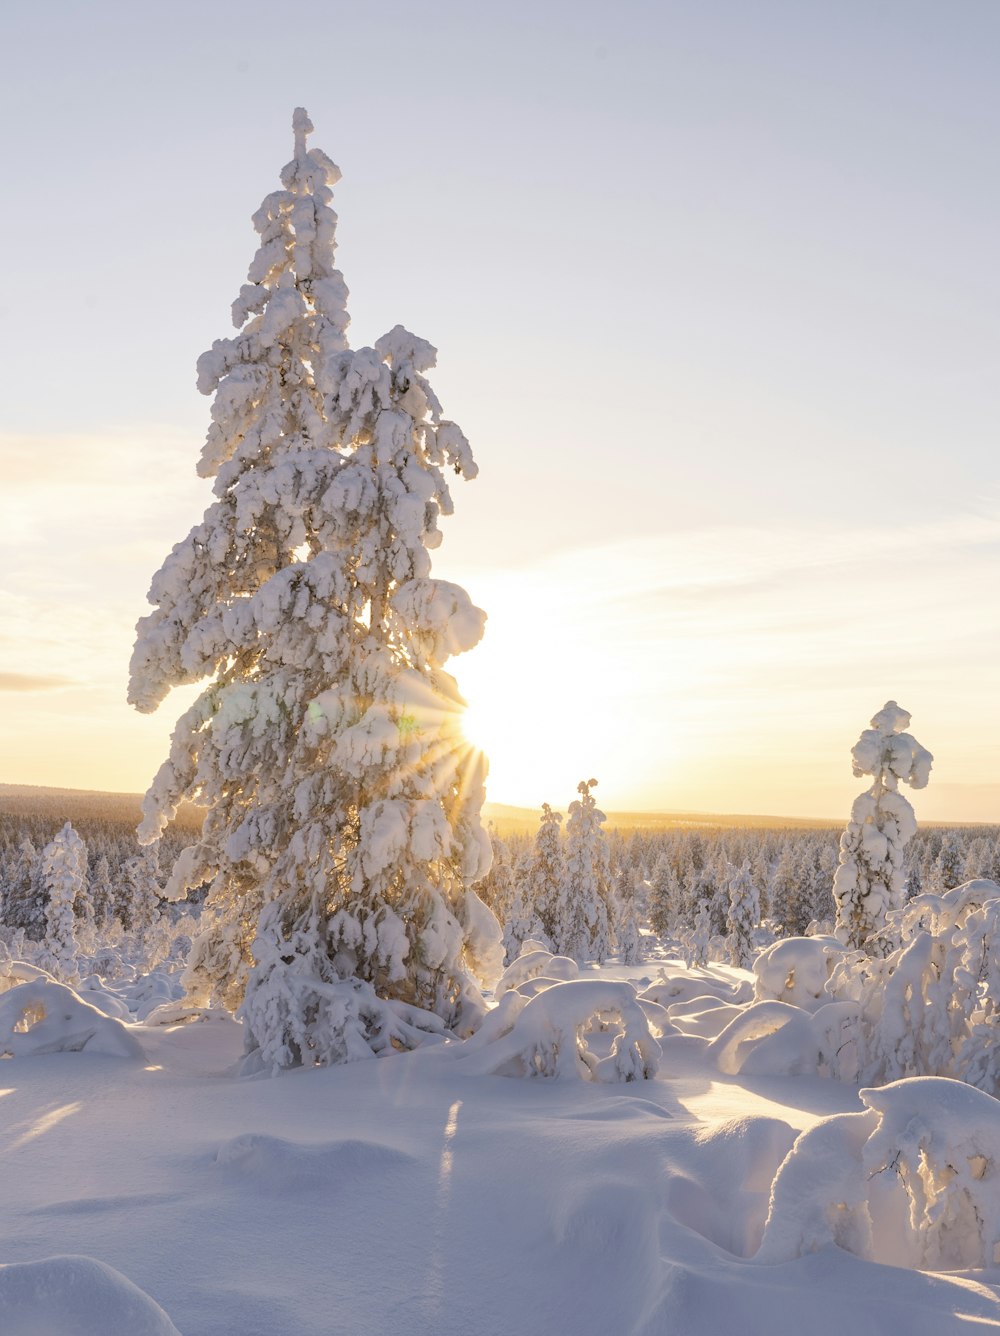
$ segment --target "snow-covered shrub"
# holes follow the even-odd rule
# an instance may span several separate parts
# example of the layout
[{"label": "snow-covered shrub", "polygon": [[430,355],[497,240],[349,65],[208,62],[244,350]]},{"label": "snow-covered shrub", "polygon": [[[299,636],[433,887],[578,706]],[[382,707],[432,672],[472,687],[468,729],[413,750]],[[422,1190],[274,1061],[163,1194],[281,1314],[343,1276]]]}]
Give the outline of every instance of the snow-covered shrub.
[{"label": "snow-covered shrub", "polygon": [[852,750],[854,776],[873,776],[872,786],[854,801],[850,820],[841,839],[839,864],[833,881],[837,916],[836,934],[843,943],[857,949],[869,949],[885,926],[887,914],[902,905],[904,847],[917,829],[912,805],[897,790],[900,781],[919,789],[926,786],[934,757],[906,732],[911,716],[891,700],[872,718],[870,729],[864,731]]},{"label": "snow-covered shrub", "polygon": [[686,968],[703,967],[709,962],[711,954],[711,911],[708,903],[704,900],[698,907],[693,928],[681,930],[678,936]]},{"label": "snow-covered shrub", "polygon": [[[432,578],[430,552],[440,543],[439,518],[453,509],[446,473],[474,479],[478,470],[462,430],[445,418],[425,374],[436,362],[433,347],[398,325],[369,348],[347,350],[346,286],[334,263],[336,217],[330,205],[339,170],[322,151],[305,147],[311,124],[301,108],[294,113],[295,155],[253,219],[261,243],[233,310],[237,336],[217,341],[199,361],[199,388],[216,399],[198,472],[214,479],[215,502],[154,577],[149,597],[155,609],[137,628],[129,698],[142,711],[153,711],[176,683],[207,683],[175,728],[171,749],[144,802],[141,840],[156,840],[185,797],[208,808],[200,838],[176,862],[164,892],[171,899],[210,882],[205,931],[194,944],[188,982],[194,1003],[213,998],[241,1009],[248,1046],[266,1067],[336,1060],[403,1046],[439,1024],[463,1034],[485,1014],[480,986],[500,973],[499,926],[470,888],[490,867],[490,842],[480,822],[486,764],[461,733],[463,701],[444,663],[479,642],[486,617],[457,585]],[[431,1017],[417,1026],[400,1020],[390,1003]]]},{"label": "snow-covered shrub", "polygon": [[118,1020],[110,1017],[78,996],[72,989],[52,980],[36,980],[20,984],[0,995],[0,1056],[19,1057],[86,1050],[90,1052],[135,1059],[145,1059],[142,1047],[131,1032]]},{"label": "snow-covered shrub", "polygon": [[781,938],[758,955],[753,964],[755,1001],[774,1000],[789,1003],[811,1012],[828,1002],[827,984],[837,962],[844,957],[846,950],[836,938],[826,936]]},{"label": "snow-covered shrub", "polygon": [[[657,1072],[663,1052],[651,1032],[647,1013],[630,984],[594,979],[578,979],[555,983],[527,999],[510,989],[481,1032],[470,1041],[459,1056],[461,1068],[471,1073],[529,1077],[577,1078],[604,1082],[627,1081],[650,1078]],[[595,1037],[606,1039],[611,1034],[611,1052],[601,1057],[591,1046]]]},{"label": "snow-covered shrub", "polygon": [[931,1077],[904,1080],[860,1093],[865,1112],[828,1117],[800,1135],[778,1171],[772,1189],[770,1210],[757,1262],[781,1263],[832,1244],[872,1261],[939,1271],[1000,1265],[1000,1101],[953,1080]]},{"label": "snow-covered shrub", "polygon": [[1000,886],[990,880],[978,880],[953,889],[942,896],[926,894],[911,900],[896,917],[895,930],[902,944],[885,959],[872,959],[859,952],[846,955],[835,966],[826,990],[831,997],[857,1002],[860,1019],[860,1079],[867,1083],[886,1083],[903,1077],[933,1075],[969,1081],[992,1093],[1000,1093],[1000,1047],[995,1036],[1000,1005]]},{"label": "snow-covered shrub", "polygon": [[762,1076],[816,1075],[847,1080],[857,1078],[857,1054],[858,1008],[853,1002],[829,1002],[812,1012],[780,1001],[760,1001],[753,1003],[734,1016],[709,1044],[706,1055],[725,1073],[731,1075]]}]

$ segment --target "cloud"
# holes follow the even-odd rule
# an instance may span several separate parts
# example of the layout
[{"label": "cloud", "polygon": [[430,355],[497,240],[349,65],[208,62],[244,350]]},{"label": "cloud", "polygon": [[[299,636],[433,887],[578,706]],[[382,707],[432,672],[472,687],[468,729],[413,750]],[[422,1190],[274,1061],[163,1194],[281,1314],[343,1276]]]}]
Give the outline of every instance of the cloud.
[{"label": "cloud", "polygon": [[75,685],[73,680],[62,676],[0,672],[0,691],[9,692],[31,692],[55,690],[63,687]]}]

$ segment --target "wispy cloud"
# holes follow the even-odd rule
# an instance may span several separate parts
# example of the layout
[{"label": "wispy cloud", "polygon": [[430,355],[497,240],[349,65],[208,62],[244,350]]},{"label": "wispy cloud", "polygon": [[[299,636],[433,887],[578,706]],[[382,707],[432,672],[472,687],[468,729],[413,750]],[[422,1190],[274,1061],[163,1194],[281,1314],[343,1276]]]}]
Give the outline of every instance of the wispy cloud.
[{"label": "wispy cloud", "polygon": [[0,671],[0,692],[21,692],[25,693],[54,690],[65,687],[74,685],[72,679],[59,676],[6,672]]}]

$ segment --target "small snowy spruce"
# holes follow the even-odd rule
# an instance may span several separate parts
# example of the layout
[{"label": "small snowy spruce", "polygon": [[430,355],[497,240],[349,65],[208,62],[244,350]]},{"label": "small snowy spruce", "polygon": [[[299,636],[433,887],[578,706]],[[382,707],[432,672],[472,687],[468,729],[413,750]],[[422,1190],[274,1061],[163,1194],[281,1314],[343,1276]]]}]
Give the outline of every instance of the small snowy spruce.
[{"label": "small snowy spruce", "polygon": [[738,870],[734,868],[728,885],[729,897],[729,910],[727,920],[730,961],[734,966],[749,969],[757,952],[754,935],[760,921],[759,893],[753,882],[749,863],[746,859]]},{"label": "small snowy spruce", "polygon": [[535,836],[529,871],[531,898],[546,935],[556,949],[564,953],[563,935],[566,919],[566,885],[565,862],[561,836],[562,814],[553,810],[548,803],[543,803],[540,824]]},{"label": "small snowy spruce", "polygon": [[439,542],[438,518],[453,510],[445,472],[470,480],[478,472],[468,442],[456,424],[446,421],[424,373],[435,364],[435,349],[398,325],[369,348],[347,350],[346,286],[334,265],[336,215],[330,201],[340,171],[322,151],[305,146],[312,125],[301,108],[294,115],[295,155],[253,219],[261,242],[233,311],[236,337],[220,340],[199,361],[199,389],[216,397],[199,472],[214,479],[215,502],[157,572],[149,594],[155,610],[138,624],[129,698],[141,711],[154,710],[174,684],[201,682],[205,689],[177,723],[170,754],[146,797],[140,839],[155,840],[185,797],[208,808],[202,835],[176,862],[164,893],[173,899],[208,881],[206,929],[194,946],[187,980],[194,1000],[242,1004],[250,1066],[266,1069],[335,1062],[413,1046],[425,1031],[469,1031],[484,1013],[480,980],[500,971],[499,925],[470,887],[489,869],[491,850],[480,820],[486,762],[465,743],[460,726],[464,704],[444,662],[479,642],[486,618],[460,587],[430,577],[430,552]]},{"label": "small snowy spruce", "polygon": [[87,858],[85,845],[70,823],[66,823],[44,849],[41,856],[42,878],[48,893],[46,912],[46,925],[42,962],[49,973],[62,982],[72,982],[78,977],[75,903],[86,885]]},{"label": "small snowy spruce", "polygon": [[580,798],[569,805],[566,831],[566,896],[563,925],[557,941],[558,951],[583,963],[597,952],[605,959],[610,952],[607,905],[610,894],[610,863],[606,837],[602,828],[606,816],[598,809],[591,791],[597,784],[595,778],[578,783]]},{"label": "small snowy spruce", "polygon": [[887,914],[901,907],[903,900],[903,858],[905,845],[917,830],[912,806],[898,790],[899,781],[918,789],[927,785],[933,758],[906,730],[912,717],[891,700],[872,718],[870,729],[864,731],[852,750],[854,776],[873,776],[873,785],[855,800],[849,822],[840,842],[840,861],[834,880],[838,939],[854,949],[871,949],[869,945],[885,927]]}]

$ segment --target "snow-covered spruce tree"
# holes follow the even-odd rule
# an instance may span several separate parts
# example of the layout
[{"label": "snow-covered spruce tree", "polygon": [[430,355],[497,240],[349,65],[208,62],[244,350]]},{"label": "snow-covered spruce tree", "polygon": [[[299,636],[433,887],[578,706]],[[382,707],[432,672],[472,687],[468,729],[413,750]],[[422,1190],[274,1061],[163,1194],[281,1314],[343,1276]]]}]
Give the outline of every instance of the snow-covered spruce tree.
[{"label": "snow-covered spruce tree", "polygon": [[499,971],[499,926],[470,888],[489,868],[490,846],[480,823],[485,763],[461,738],[462,699],[442,664],[481,638],[485,617],[460,587],[430,578],[430,550],[439,543],[438,517],[453,509],[444,471],[472,479],[477,471],[468,442],[455,424],[445,420],[424,372],[435,363],[435,349],[398,326],[369,348],[347,351],[346,287],[334,264],[336,216],[329,204],[340,172],[321,151],[305,147],[310,121],[297,110],[294,157],[253,219],[261,242],[233,311],[237,336],[219,341],[199,360],[199,388],[216,396],[199,472],[214,479],[215,503],[155,575],[149,596],[156,609],[138,625],[129,699],[141,710],[152,711],[175,683],[207,683],[175,729],[171,752],[146,797],[140,839],[155,840],[185,797],[208,808],[201,838],[179,857],[164,891],[170,899],[210,881],[205,931],[195,943],[187,978],[192,995],[242,1006],[250,1063],[265,1068],[338,1061],[416,1044],[424,1029],[469,1030],[484,1011],[475,976]]},{"label": "snow-covered spruce tree", "polygon": [[754,935],[760,921],[760,910],[759,893],[752,879],[749,860],[745,860],[739,869],[731,868],[731,876],[728,884],[729,906],[727,921],[728,932],[727,939],[731,963],[739,968],[749,969],[757,953]]},{"label": "snow-covered spruce tree", "polygon": [[569,804],[566,831],[566,897],[564,927],[559,944],[560,951],[582,963],[590,958],[595,936],[603,949],[602,931],[606,936],[608,919],[606,904],[610,894],[610,871],[607,841],[602,826],[607,817],[597,807],[591,791],[598,784],[595,779],[578,783],[579,799]]},{"label": "snow-covered spruce tree", "polygon": [[849,822],[840,842],[840,862],[835,874],[833,890],[837,914],[836,933],[841,942],[855,949],[866,949],[884,927],[887,913],[903,906],[903,849],[917,828],[911,804],[897,791],[900,780],[918,789],[927,786],[933,757],[905,731],[912,717],[891,700],[872,718],[870,729],[864,731],[852,750],[854,776],[873,776],[873,785],[855,800]]},{"label": "snow-covered spruce tree", "polygon": [[47,893],[43,882],[40,857],[30,836],[26,835],[21,840],[9,881],[4,903],[4,924],[10,928],[23,930],[28,940],[39,941],[44,937],[46,926],[45,910],[47,899]]},{"label": "snow-covered spruce tree", "polygon": [[42,959],[43,966],[61,982],[73,982],[78,976],[75,903],[86,884],[87,860],[85,845],[70,823],[66,823],[43,850],[41,857],[42,879],[48,893],[46,909],[46,929]]},{"label": "snow-covered spruce tree", "polygon": [[566,887],[565,864],[561,836],[562,814],[553,810],[548,803],[543,803],[540,824],[535,836],[530,865],[530,894],[534,909],[538,915],[547,938],[558,952],[563,952],[566,944],[563,939],[566,922]]},{"label": "snow-covered spruce tree", "polygon": [[161,888],[157,874],[156,846],[152,846],[126,861],[121,869],[120,877],[121,897],[119,907],[119,918],[130,941],[130,950],[144,963],[148,964],[149,947],[161,921]]},{"label": "snow-covered spruce tree", "polygon": [[628,905],[620,919],[617,933],[620,964],[627,966],[643,964],[644,954],[641,935],[633,905]]},{"label": "snow-covered spruce tree", "polygon": [[934,891],[940,894],[956,887],[966,880],[965,861],[957,833],[949,830],[943,838],[934,871]]}]

